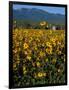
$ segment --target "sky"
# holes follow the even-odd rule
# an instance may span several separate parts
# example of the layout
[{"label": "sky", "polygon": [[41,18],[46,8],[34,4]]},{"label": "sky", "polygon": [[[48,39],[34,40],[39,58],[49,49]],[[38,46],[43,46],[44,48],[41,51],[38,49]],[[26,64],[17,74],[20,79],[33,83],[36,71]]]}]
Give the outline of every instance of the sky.
[{"label": "sky", "polygon": [[63,7],[57,7],[45,6],[39,6],[29,5],[25,5],[13,4],[13,9],[17,9],[26,8],[31,8],[29,9],[35,8],[39,9],[52,13],[59,14],[63,14],[64,16],[65,12],[65,8]]}]

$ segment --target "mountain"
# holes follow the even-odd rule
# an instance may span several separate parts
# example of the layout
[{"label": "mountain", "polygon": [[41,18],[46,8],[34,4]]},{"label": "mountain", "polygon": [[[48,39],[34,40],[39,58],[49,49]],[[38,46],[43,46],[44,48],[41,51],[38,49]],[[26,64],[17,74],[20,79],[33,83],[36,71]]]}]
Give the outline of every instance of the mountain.
[{"label": "mountain", "polygon": [[55,24],[63,24],[64,26],[65,22],[65,15],[59,14],[50,13],[46,11],[39,9],[34,8],[30,9],[26,8],[22,8],[20,9],[16,9],[18,10],[13,9],[13,19],[27,21],[34,22],[47,21],[48,23]]}]

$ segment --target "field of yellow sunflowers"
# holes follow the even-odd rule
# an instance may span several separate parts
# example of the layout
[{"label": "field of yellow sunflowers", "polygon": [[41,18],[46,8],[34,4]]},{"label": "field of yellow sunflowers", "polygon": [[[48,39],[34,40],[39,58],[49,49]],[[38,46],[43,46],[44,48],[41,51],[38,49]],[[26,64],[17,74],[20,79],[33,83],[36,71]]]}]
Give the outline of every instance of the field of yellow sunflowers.
[{"label": "field of yellow sunflowers", "polygon": [[30,86],[43,85],[54,84],[58,84],[65,83],[65,31],[63,30],[49,30],[33,29],[14,29],[13,32],[13,71],[14,85],[15,87],[19,86],[17,87]]}]

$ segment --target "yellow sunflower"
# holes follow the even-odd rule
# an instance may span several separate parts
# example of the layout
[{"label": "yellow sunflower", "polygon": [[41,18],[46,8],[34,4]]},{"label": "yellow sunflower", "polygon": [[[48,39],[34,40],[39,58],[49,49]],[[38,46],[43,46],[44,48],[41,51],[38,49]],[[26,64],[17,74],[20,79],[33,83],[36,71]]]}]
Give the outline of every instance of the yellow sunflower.
[{"label": "yellow sunflower", "polygon": [[40,50],[40,54],[38,54],[42,57],[45,56],[45,52],[41,51]]},{"label": "yellow sunflower", "polygon": [[31,59],[31,56],[28,55],[27,58],[30,62]]},{"label": "yellow sunflower", "polygon": [[41,64],[39,63],[41,62],[38,62],[36,64],[38,68]]},{"label": "yellow sunflower", "polygon": [[46,53],[51,54],[52,54],[52,48],[46,48]]},{"label": "yellow sunflower", "polygon": [[39,77],[42,77],[43,76],[42,72],[40,72],[36,75]]},{"label": "yellow sunflower", "polygon": [[30,46],[26,43],[25,42],[23,46],[24,48],[25,49],[26,49]]}]

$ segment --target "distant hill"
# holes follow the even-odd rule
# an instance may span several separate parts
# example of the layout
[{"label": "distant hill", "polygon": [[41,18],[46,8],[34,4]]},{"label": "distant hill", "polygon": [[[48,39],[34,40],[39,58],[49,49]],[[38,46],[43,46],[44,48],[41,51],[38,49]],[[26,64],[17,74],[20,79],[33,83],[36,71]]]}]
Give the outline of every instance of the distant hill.
[{"label": "distant hill", "polygon": [[13,19],[27,21],[34,22],[38,23],[37,22],[43,21],[47,21],[48,23],[55,24],[63,24],[64,26],[65,22],[65,16],[60,14],[55,14],[44,11],[40,9],[32,8],[33,9],[24,8],[20,8],[22,9],[13,10]]}]

